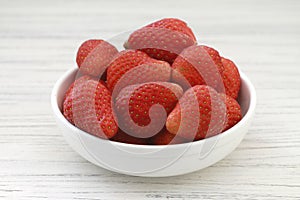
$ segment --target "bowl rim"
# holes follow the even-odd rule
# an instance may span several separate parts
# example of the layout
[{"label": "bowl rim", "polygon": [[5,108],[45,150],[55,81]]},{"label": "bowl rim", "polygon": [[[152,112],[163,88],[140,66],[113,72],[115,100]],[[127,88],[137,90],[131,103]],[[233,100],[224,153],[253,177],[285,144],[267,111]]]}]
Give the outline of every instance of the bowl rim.
[{"label": "bowl rim", "polygon": [[52,110],[56,118],[59,120],[72,131],[76,132],[92,139],[96,139],[102,142],[109,142],[124,148],[124,147],[129,148],[149,149],[158,150],[166,147],[171,148],[180,148],[184,147],[188,145],[201,145],[208,141],[215,139],[215,137],[226,137],[236,130],[242,127],[251,117],[254,113],[256,105],[257,98],[255,89],[249,78],[239,69],[240,76],[242,81],[246,83],[247,87],[249,88],[250,98],[249,105],[248,109],[240,121],[235,125],[229,129],[225,131],[220,134],[207,138],[201,140],[178,144],[160,145],[145,145],[131,144],[114,141],[100,138],[90,134],[78,128],[69,122],[63,115],[59,107],[57,100],[57,94],[62,84],[71,74],[75,73],[78,69],[77,67],[73,67],[64,73],[55,83],[51,93],[51,104]]}]

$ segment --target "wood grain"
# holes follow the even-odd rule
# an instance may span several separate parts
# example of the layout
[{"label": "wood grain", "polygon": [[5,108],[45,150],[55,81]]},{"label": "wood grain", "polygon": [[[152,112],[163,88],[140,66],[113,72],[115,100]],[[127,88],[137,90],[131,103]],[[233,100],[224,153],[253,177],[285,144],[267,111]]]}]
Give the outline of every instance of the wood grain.
[{"label": "wood grain", "polygon": [[[95,1],[10,1],[0,0],[0,179],[0,199],[143,199],[300,199],[300,58],[300,2],[295,0],[240,1],[236,0],[214,2],[185,0],[176,3],[170,0],[162,1],[157,0],[149,1]],[[237,149],[224,160],[204,170],[183,176],[167,178],[139,178],[116,174],[94,166],[77,155],[65,142],[53,119],[50,107],[50,93],[53,85],[63,72],[74,66],[74,56],[76,49],[81,42],[89,38],[107,38],[120,32],[133,29],[156,19],[169,16],[182,18],[192,26],[200,42],[217,48],[221,54],[234,60],[243,72],[249,76],[256,87],[258,95],[258,102],[256,115],[249,133]]]}]

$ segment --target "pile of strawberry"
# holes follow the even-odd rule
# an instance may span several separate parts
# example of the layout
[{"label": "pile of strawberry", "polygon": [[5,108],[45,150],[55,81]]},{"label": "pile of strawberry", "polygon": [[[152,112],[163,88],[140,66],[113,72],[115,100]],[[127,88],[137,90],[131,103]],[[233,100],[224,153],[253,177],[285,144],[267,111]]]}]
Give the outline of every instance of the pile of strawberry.
[{"label": "pile of strawberry", "polygon": [[198,44],[192,31],[184,21],[172,18],[167,18],[152,23],[133,32],[124,44],[125,50],[119,51],[111,44],[103,40],[88,40],[81,45],[78,51],[76,60],[79,70],[76,79],[66,92],[63,104],[63,114],[68,121],[83,130],[98,137],[120,142],[136,144],[149,144],[160,145],[180,143],[199,140],[219,134],[235,125],[242,118],[240,104],[236,101],[240,88],[240,77],[238,69],[232,61],[219,55],[218,51],[210,47]]}]

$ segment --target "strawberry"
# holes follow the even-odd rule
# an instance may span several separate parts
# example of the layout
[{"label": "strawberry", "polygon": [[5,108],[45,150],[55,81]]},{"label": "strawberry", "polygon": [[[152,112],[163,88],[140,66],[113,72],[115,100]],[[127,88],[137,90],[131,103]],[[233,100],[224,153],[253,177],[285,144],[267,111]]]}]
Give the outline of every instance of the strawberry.
[{"label": "strawberry", "polygon": [[76,61],[78,66],[83,74],[89,75],[97,77],[104,75],[105,77],[105,72],[108,65],[113,58],[118,52],[118,51],[114,46],[107,42],[103,40],[86,40],[79,48],[77,54]]},{"label": "strawberry", "polygon": [[166,127],[169,132],[191,140],[197,140],[213,136],[221,133],[224,124],[225,118],[225,107],[224,103],[218,93],[212,88],[208,86],[202,85],[197,85],[187,90],[179,101],[176,106],[173,110],[169,115],[166,122]]},{"label": "strawberry", "polygon": [[224,67],[224,70],[222,74],[223,82],[224,83],[219,86],[219,91],[221,92],[225,90],[225,93],[235,99],[237,99],[240,88],[241,81],[239,72],[235,64],[230,60],[222,57],[222,59],[221,60]]},{"label": "strawberry", "polygon": [[186,142],[188,142],[188,140],[179,136],[177,136],[171,133],[164,128],[163,130],[158,133],[154,136],[149,139],[149,143],[155,145],[163,145],[174,144],[178,144]]},{"label": "strawberry", "polygon": [[225,103],[226,107],[226,122],[222,131],[228,130],[228,129],[232,127],[240,121],[242,117],[241,110],[240,106],[236,100],[228,95],[222,94],[220,94],[222,98]]},{"label": "strawberry", "polygon": [[172,77],[173,81],[180,84],[185,89],[186,89],[192,86],[199,85],[208,85],[216,89],[218,85],[223,80],[221,75],[224,70],[219,53],[213,48],[201,45],[195,45],[185,49],[176,59],[172,65],[173,70]]},{"label": "strawberry", "polygon": [[127,49],[138,49],[143,51],[153,58],[166,61],[172,64],[174,60],[181,51],[187,47],[196,44],[196,39],[191,29],[187,25],[184,21],[178,19],[172,18],[166,18],[145,26],[137,30],[130,35],[128,41],[123,45]]},{"label": "strawberry", "polygon": [[111,138],[112,141],[122,142],[123,143],[134,144],[147,145],[148,143],[147,139],[134,137],[126,133],[119,129],[117,133],[114,137]]},{"label": "strawberry", "polygon": [[83,76],[78,79],[71,85],[66,93],[63,103],[63,114],[67,120],[79,128],[93,135],[103,138],[109,138],[113,137],[116,133],[118,129],[117,124],[114,119],[113,112],[111,104],[111,95],[108,89],[101,83],[88,76]]},{"label": "strawberry", "polygon": [[165,82],[148,82],[150,83],[137,84],[128,86],[121,90],[119,94],[116,99],[115,107],[116,113],[118,117],[119,123],[119,127],[131,135],[142,138],[150,137],[159,132],[165,123],[165,120],[167,116],[166,114],[170,113],[175,106],[178,100],[182,95],[182,89],[179,85],[171,83]]},{"label": "strawberry", "polygon": [[[63,102],[63,111],[62,111],[64,116],[68,121],[74,125],[73,114],[71,107],[72,109],[72,94],[75,83],[76,82],[73,82],[68,89],[65,94]],[[80,77],[83,79],[88,78],[86,75],[84,78]]]},{"label": "strawberry", "polygon": [[107,73],[107,85],[110,90],[115,93],[113,94],[118,94],[121,89],[128,85],[130,85],[147,82],[156,81],[169,81],[171,74],[171,69],[170,65],[166,62],[157,60],[151,58],[146,54],[140,51],[136,50],[125,50],[120,52],[111,63],[108,68]]}]

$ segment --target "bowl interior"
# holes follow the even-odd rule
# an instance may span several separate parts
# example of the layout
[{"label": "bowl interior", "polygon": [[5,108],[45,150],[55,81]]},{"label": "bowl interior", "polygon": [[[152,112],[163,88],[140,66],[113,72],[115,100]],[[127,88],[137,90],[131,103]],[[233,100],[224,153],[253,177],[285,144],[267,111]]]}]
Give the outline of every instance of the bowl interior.
[{"label": "bowl interior", "polygon": [[[75,79],[78,70],[79,69],[75,68],[68,71],[58,80],[53,89],[51,99],[52,107],[57,118],[58,116],[59,120],[62,120],[70,126],[72,126],[77,129],[79,128],[77,128],[67,121],[64,117],[61,111],[62,109],[62,105],[65,93],[69,87],[73,82]],[[235,126],[219,135],[228,134],[232,128],[237,128],[238,126],[242,126],[244,121],[248,120],[247,119],[254,111],[256,100],[256,96],[254,88],[249,79],[241,72],[240,71],[241,77],[241,89],[239,94],[238,101],[240,103],[243,117],[241,121],[235,125]],[[152,147],[156,145],[135,145],[133,145],[135,146],[150,146]],[[132,145],[134,144],[127,144],[123,143],[121,144],[128,145]],[[82,132],[89,135],[91,135],[85,132],[80,130]],[[100,140],[104,140],[103,139],[95,137],[96,138]]]}]

